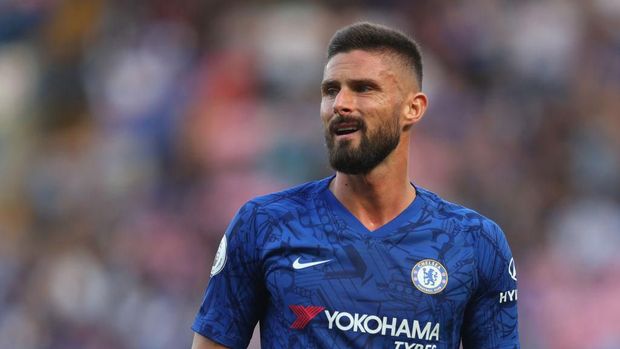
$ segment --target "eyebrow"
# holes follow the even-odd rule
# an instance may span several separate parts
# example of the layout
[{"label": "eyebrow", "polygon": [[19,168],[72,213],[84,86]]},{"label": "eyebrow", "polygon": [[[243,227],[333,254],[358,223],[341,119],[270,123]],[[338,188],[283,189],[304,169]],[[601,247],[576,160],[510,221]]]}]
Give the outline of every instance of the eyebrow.
[{"label": "eyebrow", "polygon": [[[345,85],[353,86],[353,87],[357,86],[368,85],[374,87],[372,88],[381,89],[380,85],[376,80],[372,79],[349,79],[345,81]],[[326,80],[321,83],[321,88],[324,89],[330,87],[339,86],[342,84],[337,80],[330,79]]]},{"label": "eyebrow", "polygon": [[332,79],[327,79],[329,80],[324,80],[321,84],[321,88],[324,88],[336,86],[340,85],[341,84],[337,81]]}]

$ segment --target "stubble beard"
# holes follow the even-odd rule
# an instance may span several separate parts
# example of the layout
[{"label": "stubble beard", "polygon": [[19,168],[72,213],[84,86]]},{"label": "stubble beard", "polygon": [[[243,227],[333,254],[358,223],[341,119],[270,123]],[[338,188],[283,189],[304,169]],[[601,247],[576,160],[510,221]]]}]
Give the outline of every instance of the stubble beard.
[{"label": "stubble beard", "polygon": [[398,145],[400,141],[400,129],[397,116],[393,116],[389,121],[382,125],[373,132],[368,131],[363,121],[361,121],[362,126],[359,130],[361,137],[358,147],[353,145],[351,140],[345,140],[336,142],[334,134],[330,132],[329,126],[325,130],[325,138],[329,156],[329,161],[332,168],[339,172],[352,175],[363,174],[367,174],[382,162]]}]

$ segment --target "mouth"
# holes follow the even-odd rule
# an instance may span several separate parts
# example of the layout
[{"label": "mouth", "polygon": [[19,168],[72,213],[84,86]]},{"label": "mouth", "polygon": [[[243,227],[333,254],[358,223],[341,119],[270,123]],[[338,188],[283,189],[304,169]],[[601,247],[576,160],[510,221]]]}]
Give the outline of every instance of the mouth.
[{"label": "mouth", "polygon": [[354,127],[339,127],[341,128],[337,128],[334,133],[338,136],[341,136],[351,134],[358,131],[358,128]]},{"label": "mouth", "polygon": [[341,136],[345,136],[353,134],[359,131],[363,128],[362,122],[357,120],[348,120],[344,121],[334,122],[330,129],[331,133],[337,136],[337,137]]}]

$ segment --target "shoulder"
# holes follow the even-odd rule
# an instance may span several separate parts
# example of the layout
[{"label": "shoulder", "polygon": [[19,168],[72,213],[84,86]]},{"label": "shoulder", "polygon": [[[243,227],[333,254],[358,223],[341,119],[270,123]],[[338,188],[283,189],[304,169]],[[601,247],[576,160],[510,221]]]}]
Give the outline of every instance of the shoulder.
[{"label": "shoulder", "polygon": [[426,201],[429,212],[434,218],[446,221],[452,226],[462,232],[469,233],[473,239],[481,238],[495,240],[504,239],[504,234],[498,224],[491,219],[487,217],[475,210],[449,201],[442,198],[438,195],[424,188],[415,186],[418,194]]},{"label": "shoulder", "polygon": [[256,197],[246,203],[241,210],[253,212],[256,215],[266,215],[272,217],[279,217],[292,211],[296,211],[308,209],[318,195],[327,188],[330,178],[304,183],[284,190]]}]

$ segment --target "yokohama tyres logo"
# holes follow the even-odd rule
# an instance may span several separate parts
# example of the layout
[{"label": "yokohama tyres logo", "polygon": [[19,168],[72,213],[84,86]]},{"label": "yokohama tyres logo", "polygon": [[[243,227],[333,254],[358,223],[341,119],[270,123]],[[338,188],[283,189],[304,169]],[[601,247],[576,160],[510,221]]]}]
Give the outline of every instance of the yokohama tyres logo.
[{"label": "yokohama tyres logo", "polygon": [[[350,313],[345,311],[333,310],[327,310],[322,306],[318,306],[310,305],[306,306],[300,305],[288,305],[292,312],[296,315],[296,319],[289,328],[300,330],[305,328],[319,313],[324,312],[327,321],[326,325],[327,329],[348,332],[412,339],[412,340],[433,341],[438,342],[440,339],[441,323],[437,322],[386,316],[382,315],[359,313]],[[406,348],[401,349],[436,349],[437,345],[423,346],[419,346],[415,343],[409,343],[397,341],[395,343],[397,349],[402,344],[406,344]]]},{"label": "yokohama tyres logo", "polygon": [[289,307],[298,318],[291,324],[290,328],[295,329],[301,329],[305,328],[308,323],[322,311],[326,308],[325,307],[319,306],[313,306],[289,305]]}]

